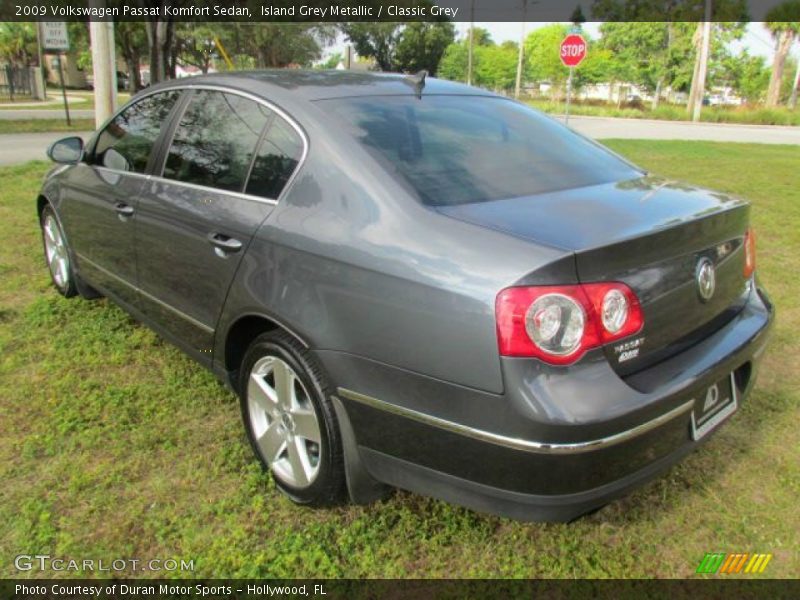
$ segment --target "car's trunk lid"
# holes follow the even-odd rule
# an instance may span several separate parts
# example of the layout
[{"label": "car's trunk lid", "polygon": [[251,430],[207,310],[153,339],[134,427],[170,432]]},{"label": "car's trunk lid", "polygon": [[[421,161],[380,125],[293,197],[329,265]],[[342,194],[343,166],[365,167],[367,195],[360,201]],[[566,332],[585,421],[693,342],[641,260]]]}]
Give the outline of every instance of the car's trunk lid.
[{"label": "car's trunk lid", "polygon": [[[620,375],[629,374],[665,358],[694,343],[732,318],[743,306],[745,288],[743,238],[748,222],[748,204],[724,195],[651,177],[512,199],[439,208],[443,214],[575,253],[577,279],[582,282],[622,281],[634,290],[642,305],[646,324],[641,332],[604,348],[608,359]],[[715,266],[716,284],[713,295],[707,300],[700,296],[697,278],[698,263],[706,258]]]}]

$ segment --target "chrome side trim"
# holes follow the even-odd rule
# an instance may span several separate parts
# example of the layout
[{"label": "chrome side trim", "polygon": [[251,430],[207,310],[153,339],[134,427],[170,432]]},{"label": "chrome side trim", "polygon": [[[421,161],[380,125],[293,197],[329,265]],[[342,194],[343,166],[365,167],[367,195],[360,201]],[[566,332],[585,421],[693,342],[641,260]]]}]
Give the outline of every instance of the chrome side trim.
[{"label": "chrome side trim", "polygon": [[229,93],[247,98],[265,106],[282,118],[297,132],[303,143],[303,151],[296,167],[284,186],[278,198],[273,199],[236,192],[231,192],[210,187],[165,178],[160,175],[142,174],[125,171],[94,165],[89,166],[120,174],[137,176],[149,180],[155,180],[221,194],[226,194],[242,199],[274,205],[278,204],[288,191],[305,163],[309,150],[309,140],[304,130],[290,115],[277,105],[262,97],[242,90],[219,84],[194,84],[189,83],[180,85],[171,85],[137,94],[133,97],[98,128],[93,134],[96,135],[104,130],[110,122],[122,113],[125,109],[148,96],[173,90],[181,91],[193,89],[202,89]]},{"label": "chrome side trim", "polygon": [[165,178],[157,175],[150,175],[146,178],[151,181],[155,181],[171,185],[196,189],[209,193],[222,195],[250,201],[257,202],[274,206],[278,204],[278,200],[270,199],[246,194],[239,192],[229,191],[202,185]]},{"label": "chrome side trim", "polygon": [[689,411],[694,406],[694,400],[690,400],[652,420],[625,431],[606,437],[584,442],[568,443],[548,443],[509,437],[474,428],[429,415],[407,408],[394,405],[372,397],[339,387],[337,391],[340,396],[365,405],[471,438],[520,451],[544,454],[574,454],[594,451],[621,443],[641,435]]},{"label": "chrome side trim", "polygon": [[210,334],[214,333],[215,329],[205,324],[176,308],[164,302],[123,278],[111,272],[79,253],[76,254],[80,262],[84,261],[97,270],[114,279],[155,303],[170,311],[179,317]]},{"label": "chrome side trim", "polygon": [[119,169],[115,169],[107,167],[101,165],[97,165],[87,164],[86,166],[99,171],[110,173],[116,175],[123,175],[128,177],[132,177],[136,179],[151,180],[151,175],[136,172],[132,171],[126,171]]}]

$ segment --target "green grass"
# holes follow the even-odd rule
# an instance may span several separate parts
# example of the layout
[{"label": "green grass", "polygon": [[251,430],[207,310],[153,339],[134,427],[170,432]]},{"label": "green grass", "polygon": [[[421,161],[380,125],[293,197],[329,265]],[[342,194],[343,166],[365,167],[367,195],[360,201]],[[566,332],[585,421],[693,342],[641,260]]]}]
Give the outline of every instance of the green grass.
[{"label": "green grass", "polygon": [[65,119],[33,119],[11,120],[0,119],[0,134],[29,133],[60,132],[78,132],[93,131],[95,127],[94,119],[71,119],[71,126],[68,126]]},{"label": "green grass", "polygon": [[109,560],[119,557],[194,559],[197,576],[324,577],[691,577],[705,552],[774,552],[765,576],[796,577],[800,569],[800,434],[800,307],[800,153],[796,147],[693,142],[613,141],[608,145],[659,173],[741,195],[753,201],[760,273],[778,307],[780,318],[755,392],[732,421],[698,452],[633,494],[573,524],[527,524],[481,514],[402,491],[373,506],[314,510],[297,508],[279,494],[268,476],[260,471],[245,441],[236,399],[201,368],[107,301],[64,300],[51,289],[41,254],[33,201],[46,167],[42,162],[0,170],[0,277],[0,524],[0,576],[15,576],[13,557],[20,553]]},{"label": "green grass", "polygon": [[[715,107],[705,106],[701,113],[701,121],[717,123],[769,125],[800,126],[800,110],[791,110],[783,107],[774,109],[742,107]],[[653,111],[648,104],[641,108],[624,106],[617,108],[615,104],[604,104],[573,102],[570,107],[570,115],[589,116],[684,121],[689,120],[684,106],[668,105],[663,104]],[[563,114],[565,110],[565,103],[538,99],[525,101],[530,105],[545,112],[555,114]]]}]

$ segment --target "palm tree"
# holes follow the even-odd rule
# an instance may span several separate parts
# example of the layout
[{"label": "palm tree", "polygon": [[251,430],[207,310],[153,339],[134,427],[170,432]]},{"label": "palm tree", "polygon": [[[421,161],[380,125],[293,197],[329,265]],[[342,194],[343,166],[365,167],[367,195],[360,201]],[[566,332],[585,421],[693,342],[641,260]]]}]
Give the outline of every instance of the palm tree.
[{"label": "palm tree", "polygon": [[771,76],[766,98],[766,107],[773,107],[779,105],[781,86],[786,60],[795,39],[800,33],[800,21],[789,21],[790,18],[800,19],[800,0],[791,0],[771,9],[767,15],[768,22],[766,24],[776,41],[776,51],[774,56]]},{"label": "palm tree", "polygon": [[30,66],[36,55],[36,31],[33,24],[24,22],[5,22],[0,24],[0,57],[5,62],[18,66]]}]

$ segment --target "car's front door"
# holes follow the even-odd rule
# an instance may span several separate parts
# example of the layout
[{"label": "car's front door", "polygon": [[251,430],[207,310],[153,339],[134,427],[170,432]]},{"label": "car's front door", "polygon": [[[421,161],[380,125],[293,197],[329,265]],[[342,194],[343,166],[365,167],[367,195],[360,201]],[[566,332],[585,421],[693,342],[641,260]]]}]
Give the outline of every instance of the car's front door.
[{"label": "car's front door", "polygon": [[137,211],[137,251],[143,311],[157,324],[197,357],[210,359],[214,332],[226,295],[240,261],[254,233],[271,211],[284,184],[296,167],[303,150],[301,135],[270,107],[246,95],[222,90],[194,89],[176,125],[169,145],[153,178],[146,182]]},{"label": "car's front door", "polygon": [[147,96],[126,108],[113,118],[97,137],[92,147],[88,148],[86,160],[72,169],[65,181],[65,201],[62,206],[61,217],[69,234],[69,242],[75,253],[80,272],[87,280],[132,306],[137,304],[137,278],[134,246],[137,203],[156,140],[180,94],[176,90]]}]

